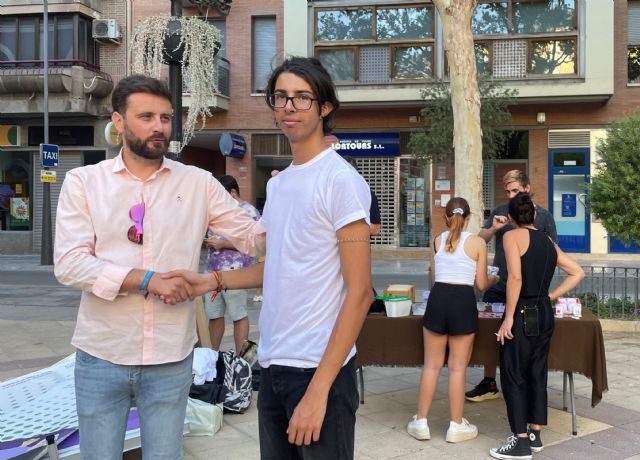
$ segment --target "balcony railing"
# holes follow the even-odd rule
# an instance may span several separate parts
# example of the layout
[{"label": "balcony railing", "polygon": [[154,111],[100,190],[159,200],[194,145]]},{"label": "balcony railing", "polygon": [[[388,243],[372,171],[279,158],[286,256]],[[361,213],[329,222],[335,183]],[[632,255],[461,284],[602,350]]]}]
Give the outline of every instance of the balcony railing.
[{"label": "balcony railing", "polygon": [[[230,96],[230,65],[228,60],[224,58],[215,58],[216,72],[215,82],[217,90],[216,94],[228,97]],[[190,93],[191,89],[191,86],[188,74],[183,73],[183,93]]]},{"label": "balcony railing", "polygon": [[[44,61],[40,60],[29,60],[27,61],[0,61],[0,75],[43,75],[44,71]],[[68,69],[74,66],[80,66],[92,72],[107,81],[112,82],[112,79],[110,75],[100,70],[99,66],[84,61],[72,60],[49,60],[49,74],[60,74],[65,73],[64,69]]]},{"label": "balcony railing", "polygon": [[[110,75],[100,70],[98,66],[83,61],[71,60],[49,60],[49,66],[48,73],[49,77],[48,88],[51,93],[72,93],[73,97],[81,97],[85,94],[100,98],[109,95],[114,86]],[[39,93],[43,91],[44,61],[38,60],[31,61],[0,61],[0,93],[8,94],[31,93]]]}]

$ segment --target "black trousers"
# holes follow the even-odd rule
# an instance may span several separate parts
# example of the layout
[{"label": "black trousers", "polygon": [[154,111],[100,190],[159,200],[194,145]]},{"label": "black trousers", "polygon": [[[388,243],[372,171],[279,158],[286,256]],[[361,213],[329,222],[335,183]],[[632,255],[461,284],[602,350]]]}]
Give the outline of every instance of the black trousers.
[{"label": "black trousers", "polygon": [[548,372],[547,363],[551,339],[554,329],[554,312],[551,307],[551,303],[548,297],[540,298],[538,304],[539,336],[525,336],[524,331],[523,306],[535,304],[525,299],[519,300],[514,316],[512,332],[514,336],[512,340],[505,340],[505,344],[500,347],[500,377],[502,389],[507,408],[507,414],[511,430],[514,434],[521,433],[526,433],[528,423],[547,425],[547,380]]},{"label": "black trousers", "polygon": [[261,368],[261,376],[258,406],[260,453],[262,460],[291,460],[295,459],[314,460],[351,460],[354,456],[355,419],[359,401],[357,388],[355,356],[340,370],[329,392],[325,417],[322,425],[319,441],[300,447],[289,443],[286,431],[294,410],[306,391],[316,369],[306,369],[284,366],[273,365],[267,368]]}]

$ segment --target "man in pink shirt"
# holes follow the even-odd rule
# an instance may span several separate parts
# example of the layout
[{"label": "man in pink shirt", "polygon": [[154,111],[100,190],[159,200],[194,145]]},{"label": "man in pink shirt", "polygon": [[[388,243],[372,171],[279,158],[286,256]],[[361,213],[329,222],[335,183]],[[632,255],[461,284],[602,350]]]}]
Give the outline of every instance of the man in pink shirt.
[{"label": "man in pink shirt", "polygon": [[197,341],[192,286],[181,277],[166,277],[162,274],[177,269],[197,270],[203,237],[209,229],[227,238],[239,251],[255,256],[264,254],[264,234],[260,224],[238,205],[209,172],[165,158],[171,133],[172,106],[170,93],[163,82],[135,74],[120,81],[112,94],[113,122],[123,139],[123,149],[116,158],[69,171],[63,184],[57,210],[55,250],[55,275],[62,284],[73,286],[83,290],[72,344],[77,348],[75,375],[77,408],[79,418],[81,459],[121,459],[128,411],[132,404],[137,406],[140,418],[143,456],[151,459],[182,458],[182,432],[192,369],[192,348]]}]

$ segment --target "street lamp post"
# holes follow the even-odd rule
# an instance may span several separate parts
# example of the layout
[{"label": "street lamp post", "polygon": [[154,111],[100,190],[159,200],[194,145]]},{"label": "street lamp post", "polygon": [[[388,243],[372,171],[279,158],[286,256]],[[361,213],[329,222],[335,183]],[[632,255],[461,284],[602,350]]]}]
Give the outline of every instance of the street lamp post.
[{"label": "street lamp post", "polygon": [[[170,152],[179,158],[183,138],[182,131],[182,66],[180,62],[172,61],[169,64],[169,90],[171,91],[174,114],[172,121],[172,127],[173,139],[170,144]],[[182,17],[182,0],[171,0],[171,15],[175,17]]]},{"label": "street lamp post", "polygon": [[[50,185],[47,181],[43,183],[42,230],[41,237],[41,265],[53,265],[53,244],[52,231],[51,208]],[[43,56],[44,88],[44,143],[49,144],[49,116],[48,97],[49,95],[48,80],[49,67],[48,62],[49,58],[48,29],[48,0],[43,0],[44,9],[43,16]],[[43,169],[49,169],[47,166]]]}]

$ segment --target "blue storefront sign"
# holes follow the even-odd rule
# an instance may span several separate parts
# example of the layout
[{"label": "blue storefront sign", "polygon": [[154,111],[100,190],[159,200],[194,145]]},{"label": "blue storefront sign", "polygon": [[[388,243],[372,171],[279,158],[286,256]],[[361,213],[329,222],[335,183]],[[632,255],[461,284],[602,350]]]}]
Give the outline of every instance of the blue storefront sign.
[{"label": "blue storefront sign", "polygon": [[246,142],[243,136],[234,133],[230,133],[226,132],[221,135],[219,143],[220,150],[223,155],[241,159],[244,157],[246,150]]},{"label": "blue storefront sign", "polygon": [[400,137],[399,133],[333,133],[337,141],[333,138],[332,148],[342,155],[357,156],[400,156]]}]

